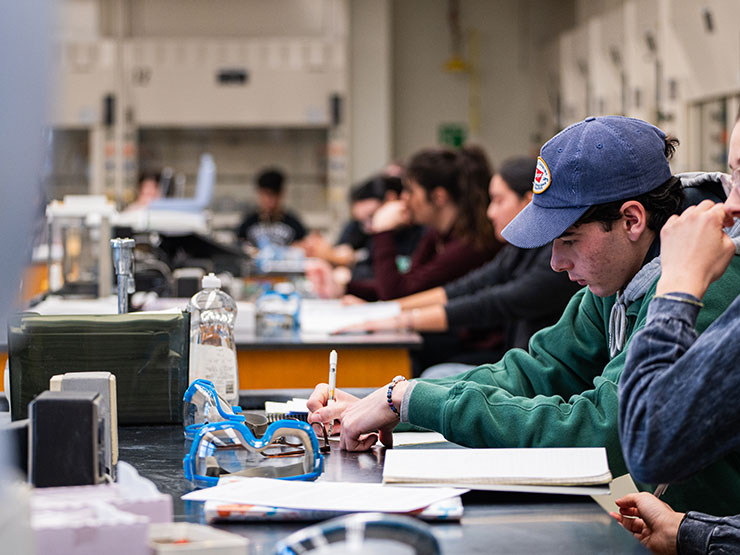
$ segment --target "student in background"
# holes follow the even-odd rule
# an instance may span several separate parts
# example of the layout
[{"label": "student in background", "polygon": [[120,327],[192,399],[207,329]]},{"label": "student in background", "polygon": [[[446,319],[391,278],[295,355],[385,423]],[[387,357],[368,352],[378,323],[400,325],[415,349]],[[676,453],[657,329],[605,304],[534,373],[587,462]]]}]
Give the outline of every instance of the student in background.
[{"label": "student in background", "polygon": [[[347,273],[354,279],[372,279],[373,274],[372,263],[372,218],[376,211],[385,203],[399,200],[402,192],[402,181],[398,176],[376,175],[361,183],[352,189],[349,196],[352,219],[346,224],[334,246],[330,245],[319,233],[311,233],[302,244],[307,256],[323,259],[335,266],[346,267],[350,269]],[[400,257],[405,257],[409,260],[423,233],[423,227],[411,225],[398,229],[394,235],[394,241]]]},{"label": "student in background", "polygon": [[[373,216],[373,262],[374,278],[370,280],[354,280],[347,284],[346,292],[367,300],[383,300],[395,298],[447,283],[490,260],[500,247],[486,216],[488,201],[488,186],[491,176],[490,165],[483,151],[475,147],[467,147],[457,151],[442,149],[429,149],[420,151],[412,157],[406,169],[405,188],[402,200],[385,203]],[[410,266],[405,272],[398,268],[397,258],[399,253],[394,238],[395,231],[412,223],[427,226],[427,230],[413,253]],[[334,297],[345,292],[335,286]]]},{"label": "student in background", "polygon": [[[729,488],[740,453],[740,372],[740,297],[699,337],[695,325],[709,284],[721,276],[737,253],[740,234],[740,196],[740,124],[738,120],[730,138],[729,161],[732,177],[724,182],[728,197],[724,204],[703,203],[670,220],[661,233],[662,272],[644,329],[635,336],[630,347],[620,385],[620,438],[628,467],[636,479],[652,483],[681,482],[703,469],[714,474],[716,481],[707,493],[721,497],[738,494]],[[699,512],[679,513],[649,493],[640,493],[617,500],[621,513],[611,515],[655,553],[740,553],[740,516],[716,517]],[[731,226],[728,234],[722,230]]]},{"label": "student in background", "polygon": [[[606,447],[611,472],[617,476],[627,471],[619,442],[617,385],[623,368],[630,339],[643,326],[660,271],[657,238],[667,218],[681,211],[685,195],[681,179],[672,175],[668,159],[677,144],[654,126],[636,119],[614,116],[590,117],[565,129],[542,147],[535,176],[533,201],[503,230],[504,239],[521,248],[534,248],[553,241],[551,265],[584,287],[573,296],[558,323],[534,334],[527,350],[510,349],[501,361],[446,378],[408,381],[398,378],[362,399],[337,390],[337,402],[327,405],[328,385],[319,384],[309,399],[310,421],[341,422],[340,448],[365,451],[378,439],[392,446],[392,432],[400,421],[442,433],[450,441],[472,447]],[[740,513],[740,463],[723,475],[721,496],[710,490],[718,484],[711,469],[669,488],[665,497],[682,509],[690,507],[720,514]],[[697,323],[698,331],[706,329],[740,291],[740,257],[736,257],[722,277],[708,288]]]},{"label": "student in background", "polygon": [[303,239],[307,233],[304,226],[298,217],[283,207],[283,200],[285,176],[282,171],[275,169],[262,170],[257,179],[258,210],[247,215],[238,229],[237,234],[239,238],[244,239],[256,246],[261,247],[267,244],[275,246],[288,246]]},{"label": "student in background", "polygon": [[162,194],[159,187],[160,174],[151,172],[145,172],[140,175],[137,185],[137,199],[127,207],[125,211],[139,210],[144,209],[153,201],[162,197]]},{"label": "student in background", "polygon": [[[351,331],[375,331],[397,329],[410,329],[423,332],[439,332],[426,335],[421,355],[413,353],[416,365],[423,369],[439,362],[465,363],[460,366],[444,364],[431,369],[424,377],[437,377],[463,371],[461,366],[499,359],[510,347],[526,348],[533,333],[557,321],[571,297],[581,286],[569,280],[567,274],[554,272],[550,265],[551,243],[532,249],[522,249],[510,244],[505,245],[492,261],[449,284],[399,299],[402,313],[394,318],[369,322],[353,327]],[[537,161],[530,157],[517,157],[505,161],[490,183],[490,204],[487,212],[497,238],[504,242],[501,232],[532,199],[532,184]],[[503,328],[503,343],[492,348],[474,344],[467,330]],[[454,330],[456,335],[440,333]]]}]

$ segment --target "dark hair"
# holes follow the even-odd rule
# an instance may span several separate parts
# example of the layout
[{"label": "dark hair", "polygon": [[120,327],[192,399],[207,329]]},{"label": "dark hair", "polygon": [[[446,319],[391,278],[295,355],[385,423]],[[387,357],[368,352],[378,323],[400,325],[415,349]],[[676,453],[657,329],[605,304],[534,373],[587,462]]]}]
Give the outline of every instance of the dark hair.
[{"label": "dark hair", "polygon": [[738,108],[738,111],[736,115],[735,123],[739,122],[740,120],[740,105]]},{"label": "dark hair", "polygon": [[140,173],[138,179],[136,187],[137,191],[141,191],[142,185],[144,181],[151,180],[155,181],[158,185],[160,181],[160,176],[159,172],[146,171]]},{"label": "dark hair", "polygon": [[397,176],[383,175],[382,174],[381,178],[384,188],[384,193],[393,192],[400,196],[403,190],[403,182],[401,178]]},{"label": "dark hair", "polygon": [[517,194],[519,198],[523,198],[527,193],[531,191],[537,162],[536,158],[529,156],[521,156],[507,159],[501,166],[497,173],[503,180],[511,190]]},{"label": "dark hair", "polygon": [[486,216],[486,210],[490,201],[488,187],[493,172],[487,157],[481,148],[474,146],[466,146],[457,151],[446,149],[425,149],[412,156],[406,169],[406,179],[414,179],[428,194],[439,187],[443,188],[458,207],[459,214],[452,231],[457,237],[473,243],[482,248],[491,248],[496,242],[493,228]]},{"label": "dark hair", "polygon": [[349,200],[352,203],[368,199],[376,199],[381,201],[385,200],[387,191],[392,191],[400,195],[402,190],[402,182],[400,178],[392,176],[376,175],[364,181],[357,185],[350,191]]},{"label": "dark hair", "polygon": [[[647,227],[656,232],[660,230],[671,215],[679,213],[685,199],[685,194],[679,179],[673,175],[670,179],[651,191],[634,197],[597,205],[590,207],[576,223],[576,226],[592,222],[600,222],[604,231],[611,231],[612,223],[622,218],[621,207],[627,201],[633,200],[642,204],[648,214]],[[671,159],[679,143],[678,138],[666,136],[664,152],[667,159]]]},{"label": "dark hair", "polygon": [[275,168],[264,170],[257,175],[257,187],[262,190],[269,191],[276,195],[278,195],[282,193],[285,176],[283,172]]}]

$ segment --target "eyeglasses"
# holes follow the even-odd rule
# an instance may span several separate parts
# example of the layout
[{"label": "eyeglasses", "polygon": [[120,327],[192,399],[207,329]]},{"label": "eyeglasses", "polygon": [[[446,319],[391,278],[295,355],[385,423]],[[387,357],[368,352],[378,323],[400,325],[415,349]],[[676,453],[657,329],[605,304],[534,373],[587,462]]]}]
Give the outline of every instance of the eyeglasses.
[{"label": "eyeglasses", "polygon": [[186,478],[198,487],[209,487],[217,484],[221,476],[256,476],[295,480],[315,480],[323,470],[323,454],[328,446],[328,438],[323,424],[319,429],[324,439],[324,448],[320,448],[314,427],[305,422],[294,420],[281,420],[270,425],[259,440],[244,423],[227,421],[202,425],[196,432],[189,452],[183,460],[184,473]]}]

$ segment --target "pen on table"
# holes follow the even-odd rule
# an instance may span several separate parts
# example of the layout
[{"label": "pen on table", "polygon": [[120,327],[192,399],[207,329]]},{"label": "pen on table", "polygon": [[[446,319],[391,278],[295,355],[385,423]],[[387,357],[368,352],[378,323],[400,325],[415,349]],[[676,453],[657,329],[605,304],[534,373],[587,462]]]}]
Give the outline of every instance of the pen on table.
[{"label": "pen on table", "polygon": [[[337,355],[336,350],[332,350],[330,354],[329,369],[329,398],[327,403],[336,401],[335,395],[336,383]],[[333,431],[333,419],[331,424],[330,422],[329,435],[331,435]]]}]

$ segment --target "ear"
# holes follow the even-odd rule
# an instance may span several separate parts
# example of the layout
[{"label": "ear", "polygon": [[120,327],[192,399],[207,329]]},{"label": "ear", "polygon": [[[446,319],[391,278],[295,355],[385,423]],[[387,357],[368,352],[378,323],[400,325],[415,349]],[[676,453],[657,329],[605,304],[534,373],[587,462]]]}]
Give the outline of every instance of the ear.
[{"label": "ear", "polygon": [[450,198],[448,192],[442,187],[437,187],[432,190],[429,196],[430,200],[435,207],[441,207],[448,203]]},{"label": "ear", "polygon": [[624,203],[620,210],[624,217],[623,223],[629,239],[636,242],[648,229],[647,224],[648,215],[643,205],[637,201],[632,200]]},{"label": "ear", "polygon": [[530,203],[532,201],[533,197],[533,192],[532,190],[528,190],[522,198],[522,200],[528,202],[526,203]]}]

